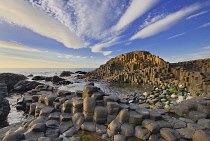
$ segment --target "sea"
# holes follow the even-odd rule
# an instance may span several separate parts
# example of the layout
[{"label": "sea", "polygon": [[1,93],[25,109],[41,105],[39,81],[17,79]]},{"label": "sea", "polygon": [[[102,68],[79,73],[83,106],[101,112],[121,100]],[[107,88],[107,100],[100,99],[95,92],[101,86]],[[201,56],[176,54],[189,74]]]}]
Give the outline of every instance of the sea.
[{"label": "sea", "polygon": [[22,74],[26,76],[31,75],[29,74],[35,75],[50,76],[58,75],[63,71],[72,71],[70,72],[83,71],[88,72],[93,70],[96,68],[0,68],[0,73],[11,73]]}]

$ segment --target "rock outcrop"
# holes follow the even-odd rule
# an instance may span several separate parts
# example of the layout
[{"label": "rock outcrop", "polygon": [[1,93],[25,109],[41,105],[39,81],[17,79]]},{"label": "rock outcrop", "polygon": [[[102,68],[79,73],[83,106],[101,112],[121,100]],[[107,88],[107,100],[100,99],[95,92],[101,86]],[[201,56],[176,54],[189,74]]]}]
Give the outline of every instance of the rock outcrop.
[{"label": "rock outcrop", "polygon": [[21,80],[21,81],[14,85],[14,87],[13,91],[16,92],[26,92],[33,89],[37,86],[43,84],[35,81],[31,81]]},{"label": "rock outcrop", "polygon": [[[75,137],[71,137],[80,130],[95,132],[102,135],[103,138],[107,137],[119,141],[124,141],[131,137],[135,137],[141,140],[155,140],[153,141],[161,140],[174,141],[178,140],[209,141],[210,137],[210,116],[209,118],[210,110],[210,99],[202,98],[192,100],[188,100],[185,102],[169,108],[165,111],[164,109],[147,109],[135,104],[129,104],[128,101],[120,99],[116,96],[104,94],[99,88],[95,87],[93,83],[89,83],[84,87],[83,92],[79,91],[75,93],[66,91],[56,91],[48,86],[39,86],[35,89],[27,92],[23,95],[22,102],[29,115],[27,119],[18,130],[12,130],[12,129],[2,136],[0,133],[0,137],[4,136],[3,141],[10,141],[15,139],[16,141],[27,140],[39,141],[40,140],[59,141],[63,139],[66,140],[70,140]],[[169,112],[179,116],[175,118],[168,115]]]},{"label": "rock outcrop", "polygon": [[17,83],[22,80],[26,80],[28,78],[23,75],[10,73],[0,73],[0,81],[6,84],[7,86],[7,91],[10,92],[11,92],[11,91],[16,83]]},{"label": "rock outcrop", "polygon": [[6,122],[7,117],[10,111],[10,106],[9,101],[5,98],[7,95],[7,87],[5,83],[0,83],[0,128],[2,125],[3,127]]},{"label": "rock outcrop", "polygon": [[61,77],[71,76],[71,74],[75,74],[73,72],[69,71],[64,71],[60,74],[60,78]]},{"label": "rock outcrop", "polygon": [[102,65],[98,68],[93,71],[89,72],[84,76],[88,80],[97,80],[101,79],[106,80],[112,82],[125,83],[150,84],[154,85],[159,84],[164,84],[165,82],[172,83],[176,85],[183,85],[189,87],[191,93],[196,94],[206,94],[210,93],[210,78],[209,71],[210,67],[209,65],[210,59],[206,59],[183,62],[170,64],[157,56],[153,55],[146,51],[135,51],[129,53],[123,54],[109,60],[106,64]]}]

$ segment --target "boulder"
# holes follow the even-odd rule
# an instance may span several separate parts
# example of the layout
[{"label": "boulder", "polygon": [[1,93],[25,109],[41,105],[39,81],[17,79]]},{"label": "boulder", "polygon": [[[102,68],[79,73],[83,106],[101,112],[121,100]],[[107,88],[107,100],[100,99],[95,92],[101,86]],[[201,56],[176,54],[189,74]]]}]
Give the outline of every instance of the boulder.
[{"label": "boulder", "polygon": [[134,136],[135,131],[134,126],[133,124],[125,123],[121,125],[121,134],[127,137],[131,137]]},{"label": "boulder", "polygon": [[106,132],[107,129],[105,125],[100,124],[96,124],[96,133],[102,134],[106,134],[107,130]]},{"label": "boulder", "polygon": [[62,73],[61,71],[60,77],[72,76],[70,75],[75,73],[72,72],[70,71],[63,71]]},{"label": "boulder", "polygon": [[94,121],[99,124],[105,124],[107,120],[107,108],[100,106],[96,106],[94,110]]},{"label": "boulder", "polygon": [[20,81],[14,85],[13,91],[18,92],[26,92],[33,89],[37,86],[39,85],[43,85],[44,84],[34,81],[20,80],[22,81]]},{"label": "boulder", "polygon": [[142,118],[143,116],[134,111],[129,111],[130,116],[129,119],[129,123],[137,125],[141,124],[142,120]]},{"label": "boulder", "polygon": [[59,127],[60,133],[63,133],[72,127],[73,127],[73,125],[72,121],[62,121],[61,123],[60,121],[60,126]]},{"label": "boulder", "polygon": [[18,132],[14,132],[14,133],[9,134],[4,137],[2,141],[20,141],[25,139],[25,138],[23,134]]},{"label": "boulder", "polygon": [[84,114],[87,113],[93,114],[95,107],[96,103],[94,98],[88,97],[86,97],[83,102],[83,110]]},{"label": "boulder", "polygon": [[114,135],[114,141],[126,141],[126,137],[124,135],[116,134],[118,135]]},{"label": "boulder", "polygon": [[81,129],[85,131],[94,132],[96,131],[96,124],[93,122],[85,122],[81,125]]},{"label": "boulder", "polygon": [[169,141],[176,141],[180,139],[181,137],[179,133],[175,130],[170,128],[162,128],[160,131],[161,136],[166,140]]},{"label": "boulder", "polygon": [[210,129],[210,119],[202,119],[198,120],[197,124],[198,124],[205,127],[205,128]]},{"label": "boulder", "polygon": [[151,134],[149,130],[144,128],[140,126],[136,126],[135,129],[135,137],[137,137],[139,139],[143,140],[147,140],[149,138],[150,134]]},{"label": "boulder", "polygon": [[60,82],[66,80],[57,76],[53,76],[52,78],[52,82],[55,84],[56,84]]},{"label": "boulder", "polygon": [[121,124],[126,123],[130,122],[129,121],[129,117],[130,117],[129,113],[127,109],[124,109],[120,111],[116,118]]},{"label": "boulder", "polygon": [[10,106],[9,101],[5,98],[1,97],[0,100],[0,108],[1,106],[0,111],[0,122],[5,122],[9,113],[10,113]]},{"label": "boulder", "polygon": [[35,76],[31,79],[33,80],[37,80],[35,81],[41,80],[45,80],[45,76]]},{"label": "boulder", "polygon": [[7,91],[10,92],[12,91],[10,90],[13,90],[15,84],[22,80],[26,80],[28,78],[26,76],[18,74],[8,73],[0,73],[0,80],[6,84],[7,86]]},{"label": "boulder", "polygon": [[192,139],[194,141],[209,141],[210,139],[210,133],[207,132],[203,130],[199,130],[195,131],[195,132]]},{"label": "boulder", "polygon": [[111,115],[117,115],[119,111],[119,104],[116,102],[107,102],[107,106],[108,114]]},{"label": "boulder", "polygon": [[107,132],[109,136],[110,137],[116,134],[119,134],[117,133],[121,131],[121,123],[117,120],[116,119],[112,121],[108,126]]}]

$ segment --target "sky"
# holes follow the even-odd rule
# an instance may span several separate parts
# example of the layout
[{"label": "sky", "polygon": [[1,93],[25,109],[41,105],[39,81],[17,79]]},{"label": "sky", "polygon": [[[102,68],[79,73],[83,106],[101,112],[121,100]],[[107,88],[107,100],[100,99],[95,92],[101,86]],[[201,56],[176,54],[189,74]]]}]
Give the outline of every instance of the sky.
[{"label": "sky", "polygon": [[166,61],[174,63],[175,62],[185,61],[199,59],[210,58],[210,0],[0,0],[0,68],[96,68],[103,64],[111,58],[115,57],[121,54],[133,51],[147,51],[162,58]]}]

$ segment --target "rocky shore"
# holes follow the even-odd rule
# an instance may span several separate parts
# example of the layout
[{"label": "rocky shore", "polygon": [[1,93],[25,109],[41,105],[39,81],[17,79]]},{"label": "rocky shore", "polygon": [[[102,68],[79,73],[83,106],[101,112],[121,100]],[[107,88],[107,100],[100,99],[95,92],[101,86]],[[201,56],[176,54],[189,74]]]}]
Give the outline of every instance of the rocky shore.
[{"label": "rocky shore", "polygon": [[3,141],[19,141],[23,140],[38,141],[50,141],[73,140],[71,141],[82,140],[78,137],[74,137],[74,134],[82,130],[100,134],[103,139],[109,138],[116,141],[123,141],[132,137],[136,137],[137,139],[155,141],[161,140],[174,141],[178,140],[209,141],[210,139],[210,99],[203,97],[188,100],[165,109],[147,109],[138,104],[131,103],[127,100],[121,99],[119,97],[111,95],[107,95],[92,83],[89,83],[84,87],[83,91],[72,92],[68,91],[59,91],[48,86],[44,85],[39,85],[34,89],[27,92],[23,95],[22,99],[18,101],[18,105],[23,107],[23,108],[28,114],[27,120],[20,126],[10,128],[1,135]]}]

